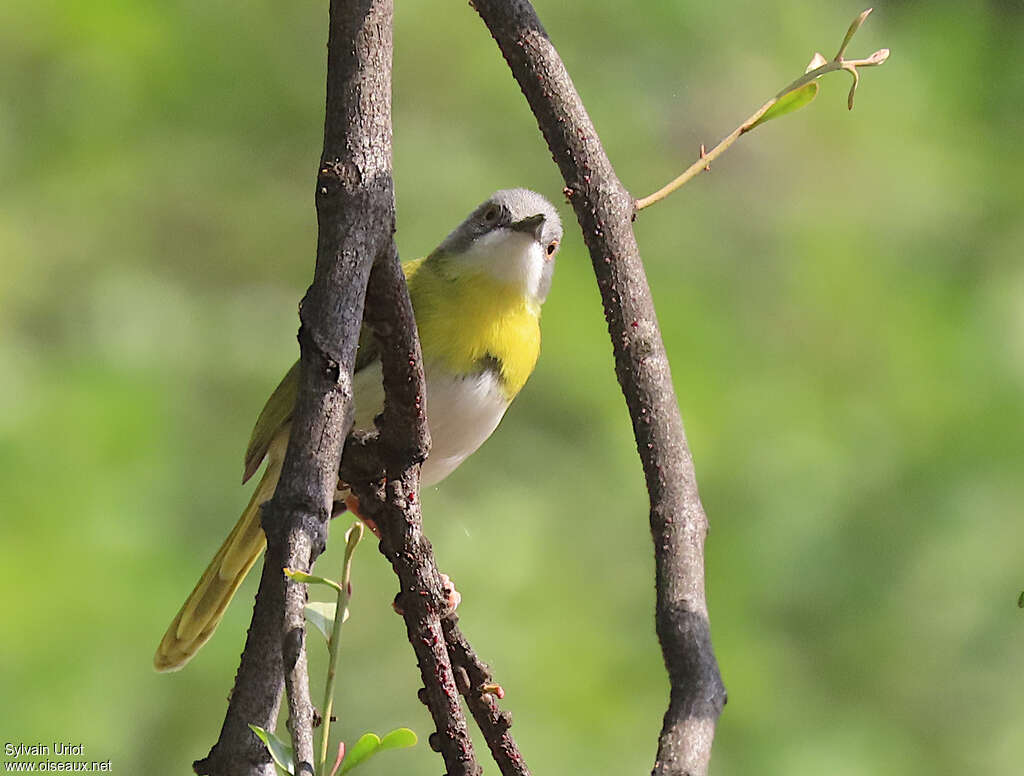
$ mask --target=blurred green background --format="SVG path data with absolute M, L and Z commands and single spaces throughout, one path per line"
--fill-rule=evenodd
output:
M 730 698 L 716 737 L 713 774 L 1019 774 L 1024 757 L 1024 615 L 1013 603 L 1023 583 L 1021 505 L 1024 500 L 1024 225 L 1022 210 L 1024 70 L 1012 63 L 1024 30 L 1021 2 L 960 3 L 882 2 L 849 49 L 857 57 L 888 45 L 891 61 L 864 74 L 855 112 L 846 112 L 847 76 L 830 75 L 813 107 L 751 134 L 694 183 L 636 221 L 712 528 L 707 548 L 712 633 Z M 0 6 L 0 680 L 0 732 L 5 742 L 73 741 L 120 773 L 186 774 L 217 737 L 257 581 L 250 578 L 212 642 L 182 674 L 155 675 L 149 661 L 164 628 L 249 496 L 238 484 L 247 437 L 264 399 L 295 356 L 296 306 L 311 276 L 315 242 L 313 183 L 321 143 L 326 3 L 8 0 Z M 571 224 L 544 316 L 544 350 L 536 373 L 491 442 L 423 502 L 439 560 L 463 592 L 463 626 L 504 685 L 526 759 L 537 774 L 649 772 L 668 690 L 652 625 L 652 562 L 643 485 L 588 257 Z M 816 49 L 830 57 L 860 5 L 785 1 L 633 4 L 539 1 L 538 10 L 574 78 L 623 181 L 637 197 L 658 188 L 801 71 Z M 561 204 L 561 182 L 527 108 L 486 30 L 466 3 L 398 3 L 394 84 L 398 243 L 405 260 L 425 253 L 494 188 L 528 185 Z M 431 731 L 401 621 L 389 609 L 396 582 L 370 542 L 356 556 L 354 613 L 346 629 L 339 699 L 343 736 L 408 724 L 424 738 Z M 365 774 L 438 774 L 443 766 L 423 741 L 415 750 L 379 757 Z M 318 568 L 334 573 L 341 558 L 336 546 Z M 317 696 L 324 650 L 313 646 Z

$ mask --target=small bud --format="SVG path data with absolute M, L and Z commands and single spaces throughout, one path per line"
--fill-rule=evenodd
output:
M 503 699 L 505 696 L 505 692 L 501 685 L 496 683 L 487 683 L 482 686 L 482 692 L 494 694 L 499 699 Z
M 814 56 L 805 69 L 805 74 L 823 65 L 827 64 L 827 60 L 825 58 L 820 52 L 816 52 Z
M 890 52 L 889 48 L 883 48 L 873 53 L 868 59 L 869 62 L 874 65 L 879 65 L 883 63 L 888 59 Z

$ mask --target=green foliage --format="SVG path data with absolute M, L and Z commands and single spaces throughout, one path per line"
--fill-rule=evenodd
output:
M 417 742 L 417 737 L 413 731 L 407 728 L 400 728 L 391 731 L 382 738 L 373 733 L 365 733 L 349 751 L 343 761 L 339 773 L 343 774 L 351 771 L 368 760 L 379 752 L 387 750 L 413 747 Z
M 337 602 L 321 602 L 316 601 L 308 603 L 305 607 L 305 612 L 307 621 L 318 629 L 329 642 L 334 627 L 337 608 Z M 344 620 L 347 621 L 349 614 L 348 609 L 344 613 Z
M 828 73 L 841 69 L 849 73 L 854 79 L 848 95 L 848 108 L 852 110 L 856 91 L 859 84 L 859 68 L 881 65 L 889 58 L 889 49 L 879 49 L 867 58 L 859 59 L 847 57 L 846 50 L 854 36 L 873 10 L 869 8 L 858 15 L 850 25 L 844 38 L 833 60 L 829 61 L 820 52 L 816 52 L 805 70 L 805 76 L 793 83 L 781 93 L 775 97 L 767 111 L 756 120 L 744 126 L 743 131 L 750 131 L 765 122 L 796 111 L 813 101 L 819 91 L 816 79 Z
M 365 763 L 379 752 L 416 746 L 418 739 L 415 733 L 407 728 L 398 728 L 388 733 L 382 738 L 374 733 L 364 733 L 346 753 L 344 748 L 341 749 L 342 755 L 340 766 L 331 771 L 331 776 L 335 773 L 345 774 Z M 295 774 L 294 753 L 291 745 L 259 726 L 250 724 L 249 726 L 266 746 L 277 767 L 284 773 Z
M 284 572 L 288 578 L 296 582 L 327 585 L 337 590 L 338 598 L 334 603 L 312 602 L 305 606 L 306 617 L 323 635 L 328 643 L 329 658 L 325 691 L 325 700 L 322 706 L 323 720 L 319 730 L 321 743 L 316 772 L 322 774 L 326 772 L 333 712 L 334 694 L 339 662 L 341 626 L 348 617 L 348 607 L 353 555 L 364 534 L 363 522 L 356 521 L 345 533 L 345 550 L 341 578 L 338 582 L 285 568 Z M 412 747 L 418 742 L 414 732 L 407 728 L 398 728 L 381 738 L 373 733 L 365 733 L 347 753 L 343 742 L 339 744 L 337 760 L 329 775 L 351 771 L 380 751 Z M 288 773 L 294 773 L 294 751 L 292 747 L 261 727 L 250 724 L 250 728 L 264 743 L 278 767 Z M 343 612 L 342 620 L 338 622 L 336 614 L 339 607 Z
M 307 584 L 322 585 L 330 587 L 340 592 L 341 589 L 338 583 L 330 579 L 323 577 L 296 570 L 286 568 L 282 570 L 289 579 L 295 582 Z
M 809 104 L 817 96 L 819 85 L 817 81 L 813 81 L 787 93 L 781 97 L 756 121 L 747 128 L 751 130 L 768 121 L 792 113 Z
M 257 725 L 252 724 L 248 726 L 266 746 L 276 766 L 283 772 L 289 774 L 295 774 L 294 750 L 291 745 L 277 737 L 275 733 L 269 732 Z

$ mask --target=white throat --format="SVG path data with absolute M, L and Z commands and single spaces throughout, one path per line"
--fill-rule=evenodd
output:
M 466 265 L 486 272 L 501 282 L 516 286 L 524 293 L 535 299 L 539 296 L 546 256 L 542 246 L 531 235 L 507 229 L 497 229 L 482 236 L 473 242 L 463 259 Z

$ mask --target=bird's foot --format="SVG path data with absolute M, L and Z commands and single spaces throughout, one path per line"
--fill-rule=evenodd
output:
M 450 577 L 446 574 L 439 572 L 442 588 L 443 601 L 445 605 L 444 610 L 440 613 L 442 618 L 454 613 L 461 601 L 461 595 L 455 587 Z M 395 596 L 392 607 L 397 614 L 404 615 L 404 610 L 400 602 L 401 592 Z
M 461 602 L 461 595 L 457 590 L 451 578 L 447 574 L 439 573 L 442 585 L 442 591 L 447 608 L 443 615 L 446 616 L 454 612 Z

